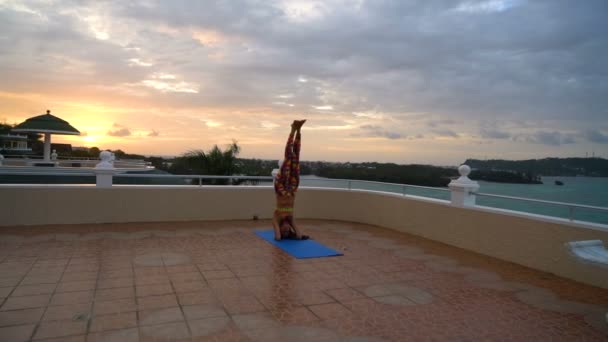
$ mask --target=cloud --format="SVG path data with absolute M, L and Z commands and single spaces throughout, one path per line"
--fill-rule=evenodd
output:
M 480 134 L 482 138 L 491 139 L 507 139 L 511 137 L 511 134 L 507 132 L 495 129 L 482 128 L 480 131 Z
M 511 0 L 488 0 L 484 1 L 469 1 L 462 3 L 455 8 L 456 11 L 472 13 L 482 13 L 501 12 L 506 10 L 517 5 L 521 1 Z
M 440 119 L 436 120 L 431 120 L 427 122 L 427 126 L 431 127 L 433 128 L 438 127 L 441 125 L 453 125 L 457 123 L 455 120 L 449 119 Z
M 436 129 L 431 131 L 439 137 L 446 137 L 459 138 L 459 135 L 455 132 L 451 130 L 447 129 Z
M 513 138 L 517 141 L 522 141 L 530 143 L 547 145 L 552 146 L 558 146 L 566 144 L 570 144 L 575 143 L 574 135 L 562 133 L 557 131 L 538 131 L 532 134 L 521 134 Z
M 122 125 L 117 123 L 113 123 L 112 127 L 113 129 L 108 131 L 107 134 L 109 136 L 120 137 L 124 137 L 131 136 L 132 134 L 130 129 Z
M 185 93 L 193 93 L 195 94 L 199 92 L 199 85 L 195 83 L 191 82 L 180 81 L 176 75 L 161 73 L 151 74 L 148 79 L 144 79 L 141 83 L 143 86 L 158 90 L 162 92 Z
M 354 133 L 353 136 L 379 137 L 384 138 L 391 140 L 401 139 L 403 137 L 401 133 L 396 132 L 383 129 L 381 126 L 375 125 L 366 124 L 358 127 L 365 132 L 359 133 Z
M 595 143 L 604 144 L 608 144 L 608 134 L 603 133 L 599 130 L 588 130 L 582 134 L 589 141 Z
M 131 135 L 131 131 L 127 128 L 122 128 L 113 131 L 111 130 L 107 132 L 108 137 L 109 136 L 120 137 L 124 137 L 129 136 Z
M 157 130 L 153 130 L 146 135 L 150 137 L 155 137 L 160 135 L 160 132 L 156 131 Z

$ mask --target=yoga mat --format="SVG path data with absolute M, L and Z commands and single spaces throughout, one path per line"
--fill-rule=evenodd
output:
M 255 234 L 273 245 L 278 247 L 287 253 L 298 259 L 337 256 L 341 256 L 342 254 L 315 241 L 310 239 L 308 240 L 294 240 L 286 239 L 279 241 L 274 240 L 274 230 L 266 230 L 264 231 L 255 231 Z

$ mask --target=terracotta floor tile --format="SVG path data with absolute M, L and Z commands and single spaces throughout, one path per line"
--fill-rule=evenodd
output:
M 143 276 L 137 277 L 136 275 L 135 281 L 135 285 L 138 286 L 165 285 L 169 285 L 170 284 L 170 280 L 168 276 L 169 275 L 162 275 L 160 276 Z
M 72 292 L 83 291 L 94 290 L 96 286 L 96 280 L 84 280 L 82 281 L 76 281 L 60 282 L 57 287 L 55 291 L 59 293 L 62 292 Z
M 47 284 L 25 285 L 21 285 L 16 287 L 13 291 L 11 295 L 12 297 L 21 296 L 29 296 L 47 294 L 53 293 L 57 285 L 53 283 L 54 284 Z
M 217 303 L 220 301 L 209 287 L 204 289 L 193 292 L 182 293 L 178 293 L 178 299 L 180 304 L 183 305 L 208 304 L 206 303 Z
M 99 278 L 105 280 L 105 279 L 126 278 L 131 278 L 135 275 L 134 274 L 131 268 L 126 268 L 128 269 L 109 270 L 105 271 L 101 271 L 99 274 Z
M 166 267 L 166 269 L 167 273 L 171 274 L 192 273 L 199 274 L 199 269 L 195 266 L 197 265 L 190 264 L 186 265 L 182 265 L 170 266 Z
M 121 299 L 135 298 L 135 291 L 133 287 L 124 287 L 120 288 L 97 289 L 95 293 L 95 301 L 107 301 Z
M 145 276 L 160 276 L 168 274 L 165 267 L 161 265 L 162 266 L 154 266 L 136 267 L 134 268 L 134 272 L 136 277 Z M 159 256 L 162 260 L 162 254 L 159 254 Z M 148 255 L 150 254 L 145 254 Z
M 180 322 L 184 320 L 181 308 L 179 307 L 173 307 L 171 308 L 167 308 L 148 310 L 138 312 L 140 326 L 151 325 L 155 325 L 165 323 L 176 322 Z
M 208 270 L 206 271 L 202 271 L 202 274 L 206 280 L 214 279 L 218 279 L 233 278 L 235 277 L 234 273 L 233 273 L 229 270 Z
M 170 279 L 172 283 L 186 283 L 195 282 L 204 284 L 206 283 L 204 278 L 203 277 L 200 273 L 171 273 L 173 274 L 169 274 L 169 279 Z
M 80 256 L 75 256 L 70 260 L 69 265 L 96 265 L 98 264 L 98 260 L 97 258 Z
M 97 288 L 100 289 L 121 288 L 122 287 L 130 287 L 134 286 L 134 278 L 130 277 L 125 277 L 123 278 L 114 278 L 100 279 L 98 283 L 97 284 Z
M 60 321 L 75 320 L 78 318 L 84 318 L 86 321 L 91 315 L 91 302 L 86 304 L 76 304 L 61 306 L 49 306 L 46 311 L 43 317 L 43 322 L 52 321 Z
M 269 328 L 278 328 L 281 324 L 268 312 L 257 312 L 255 313 L 241 314 L 231 315 L 232 320 L 239 329 L 244 330 L 258 329 Z
M 68 336 L 52 338 L 46 338 L 43 340 L 34 340 L 34 342 L 84 342 L 88 339 L 86 335 L 77 335 L 75 336 Z
M 306 291 L 298 292 L 296 296 L 295 296 L 298 302 L 303 305 L 309 305 L 322 304 L 334 302 L 334 299 L 319 290 L 320 291 Z
M 56 293 L 52 296 L 50 304 L 52 306 L 63 305 L 82 304 L 89 303 L 93 301 L 93 293 L 95 293 L 91 290 L 89 291 L 66 292 L 60 293 Z
M 0 307 L 0 311 L 17 310 L 22 309 L 43 307 L 47 306 L 50 300 L 51 294 L 45 294 L 43 295 L 29 296 L 15 297 L 11 297 L 7 298 L 3 305 Z
M 217 334 L 222 331 L 230 327 L 231 322 L 230 318 L 226 317 L 213 317 L 209 318 L 194 320 L 189 320 L 188 323 L 193 337 L 205 337 Z
M 47 284 L 54 284 L 58 283 L 61 277 L 61 275 L 46 275 L 42 276 L 27 276 L 21 281 L 21 285 L 26 285 Z
M 198 305 L 186 305 L 181 307 L 185 315 L 187 320 L 191 320 L 207 318 L 214 317 L 223 317 L 228 316 L 220 304 L 200 304 Z
M 169 323 L 157 325 L 145 326 L 140 327 L 140 336 L 145 339 L 147 338 L 151 338 L 154 340 L 174 340 L 187 339 L 191 336 L 188 328 L 184 322 L 175 322 L 173 323 Z
M 95 301 L 93 308 L 93 312 L 95 316 L 99 315 L 112 314 L 123 313 L 128 312 L 137 311 L 137 306 L 136 302 L 134 298 L 127 298 L 125 299 L 119 299 L 107 301 Z
M 123 312 L 121 313 L 117 313 L 105 315 L 98 315 L 94 316 L 91 320 L 90 327 L 90 332 L 103 332 L 113 330 L 123 329 L 128 328 L 137 327 L 137 317 L 136 312 Z
M 37 323 L 41 319 L 44 312 L 45 308 L 35 308 L 33 309 L 29 309 L 9 311 L 4 311 L 0 312 L 0 327 L 4 326 Z
M 207 281 L 208 285 L 212 289 L 217 292 L 226 292 L 242 290 L 247 290 L 244 285 L 239 279 L 235 278 L 224 278 L 220 279 L 211 279 Z
M 78 335 L 76 336 L 69 336 L 53 338 L 39 340 L 35 340 L 35 342 L 85 342 L 86 340 L 86 335 Z
M 172 282 L 173 287 L 177 293 L 183 293 L 194 292 L 203 290 L 208 289 L 208 286 L 203 282 L 194 281 L 192 282 Z
M 61 276 L 65 269 L 65 267 L 60 267 L 38 266 L 40 267 L 33 266 L 28 273 L 26 277 L 38 278 L 39 277 L 61 277 Z
M 172 286 L 168 283 L 163 284 L 143 285 L 136 285 L 136 291 L 137 297 L 142 297 L 159 295 L 170 294 L 174 293 Z
M 4 298 L 9 296 L 9 294 L 13 291 L 14 287 L 10 286 L 12 287 L 0 287 L 0 298 Z
M 274 317 L 278 320 L 285 323 L 294 324 L 299 325 L 317 321 L 320 319 L 307 308 L 305 307 L 296 307 L 288 310 L 275 310 L 271 311 Z
M 36 332 L 33 339 L 41 339 L 52 338 L 75 335 L 81 335 L 86 333 L 87 325 L 87 321 L 52 321 L 41 323 Z
M 97 280 L 98 276 L 98 272 L 94 271 L 83 272 L 81 271 L 70 271 L 72 272 L 67 273 L 69 272 L 64 273 L 61 279 L 62 282 L 79 281 L 93 280 Z
M 340 288 L 338 289 L 334 289 L 326 290 L 325 293 L 332 297 L 336 300 L 341 302 L 351 300 L 358 299 L 366 297 L 358 291 L 352 288 Z
M 153 309 L 175 307 L 173 306 L 178 306 L 177 298 L 173 293 L 168 295 L 151 296 L 145 297 L 141 297 L 137 298 L 137 306 L 140 311 Z
M 3 274 L 4 277 L 0 278 L 0 287 L 13 287 L 19 284 L 22 279 L 21 277 L 6 277 L 6 274 Z
M 22 325 L 6 327 L 0 327 L 0 341 L 5 342 L 13 342 L 28 341 L 34 331 L 35 325 L 29 324 L 31 325 Z
M 132 329 L 127 329 L 111 330 L 102 332 L 94 333 L 89 333 L 87 336 L 87 342 L 136 342 L 140 341 L 139 328 L 130 328 Z
M 214 263 L 210 262 L 212 263 L 204 263 L 198 264 L 196 265 L 201 272 L 206 271 L 215 271 L 226 270 L 230 269 L 224 264 L 218 263 Z
M 221 300 L 224 307 L 229 314 L 240 314 L 256 312 L 264 311 L 267 309 L 253 296 L 241 296 L 234 298 L 227 298 Z
M 327 303 L 329 304 L 312 305 L 307 308 L 312 311 L 316 316 L 323 320 L 337 319 L 344 318 L 348 317 L 348 316 L 352 315 L 352 312 L 342 305 L 338 303 Z

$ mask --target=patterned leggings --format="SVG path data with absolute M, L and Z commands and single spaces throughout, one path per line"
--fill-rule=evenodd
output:
M 280 195 L 285 196 L 292 195 L 296 192 L 299 185 L 300 166 L 299 162 L 299 158 L 301 142 L 301 135 L 299 131 L 295 135 L 295 140 L 294 137 L 294 132 L 291 132 L 287 141 L 285 149 L 285 156 L 279 172 L 276 177 L 274 182 L 275 192 Z

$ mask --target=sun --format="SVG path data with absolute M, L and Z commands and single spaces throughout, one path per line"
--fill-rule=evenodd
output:
M 100 137 L 92 135 L 88 135 L 84 137 L 83 136 L 82 140 L 87 143 L 94 143 L 98 142 L 99 138 Z

